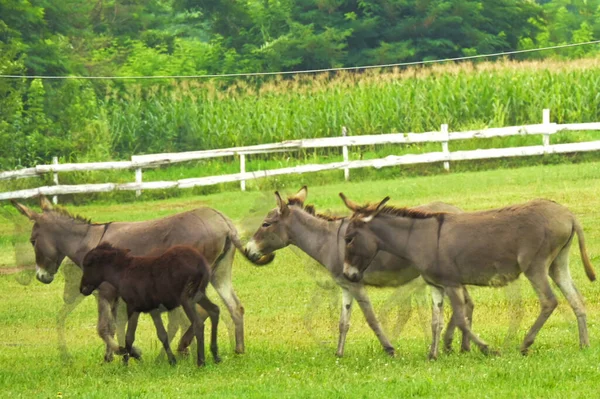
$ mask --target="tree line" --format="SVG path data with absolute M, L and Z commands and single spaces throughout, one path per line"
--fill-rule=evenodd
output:
M 0 75 L 98 76 L 139 76 L 217 74 L 300 70 L 320 68 L 345 67 L 439 59 L 588 41 L 600 38 L 600 0 L 501 0 L 493 1 L 455 0 L 162 0 L 0 0 Z M 144 100 L 153 101 L 156 86 L 169 86 L 170 81 L 84 80 L 55 80 L 0 78 L 0 169 L 44 163 L 54 154 L 67 158 L 96 157 L 95 150 L 114 156 L 114 144 L 123 141 L 114 131 L 116 122 L 110 120 L 110 110 L 144 92 Z M 546 53 L 532 53 L 519 58 L 554 57 L 576 58 L 597 52 L 598 46 L 582 46 Z M 212 86 L 219 90 L 233 85 L 231 79 Z M 142 109 L 139 113 L 148 125 L 156 115 L 145 115 Z M 264 84 L 265 79 L 245 80 L 248 85 Z M 147 146 L 139 145 L 132 149 L 138 152 L 148 151 Z M 178 148 L 188 150 L 184 141 Z M 140 142 L 153 142 L 150 136 Z M 127 117 L 118 123 L 127 124 Z

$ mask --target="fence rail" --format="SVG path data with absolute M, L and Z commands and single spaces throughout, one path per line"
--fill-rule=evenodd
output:
M 243 191 L 247 180 L 283 175 L 296 174 L 342 169 L 347 180 L 351 169 L 370 167 L 380 168 L 391 166 L 426 163 L 443 162 L 445 168 L 449 169 L 450 162 L 465 160 L 470 160 L 576 152 L 600 150 L 600 141 L 550 145 L 549 136 L 564 131 L 600 130 L 600 122 L 564 124 L 550 123 L 549 110 L 545 109 L 543 113 L 543 123 L 539 124 L 457 132 L 448 132 L 448 126 L 444 124 L 439 132 L 411 133 L 396 133 L 376 135 L 347 136 L 345 127 L 340 137 L 293 140 L 270 144 L 191 152 L 139 155 L 132 156 L 131 161 L 57 164 L 39 165 L 35 167 L 0 173 L 0 180 L 40 176 L 46 173 L 53 173 L 55 185 L 15 191 L 0 193 L 0 200 L 35 197 L 41 194 L 54 196 L 64 194 L 109 192 L 115 190 L 135 190 L 139 195 L 142 190 L 180 188 L 187 188 L 239 181 Z M 231 156 L 240 156 L 240 173 L 169 181 L 142 182 L 142 169 L 180 162 Z M 342 147 L 344 161 L 325 164 L 311 164 L 285 168 L 250 172 L 246 171 L 246 156 L 252 154 L 262 154 L 316 148 L 335 148 Z M 422 154 L 413 154 L 394 156 L 371 160 L 348 160 L 348 147 L 353 146 L 388 144 L 407 144 L 433 142 L 441 143 L 442 151 Z M 478 138 L 487 138 L 520 135 L 539 135 L 543 135 L 542 145 L 520 147 L 484 149 L 449 152 L 448 141 Z M 113 183 L 70 185 L 59 185 L 57 172 L 112 170 L 117 169 L 135 169 L 135 183 Z

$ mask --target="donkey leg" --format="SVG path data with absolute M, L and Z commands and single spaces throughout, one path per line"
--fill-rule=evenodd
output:
M 62 269 L 65 282 L 63 294 L 63 306 L 57 316 L 57 322 L 58 342 L 59 350 L 64 359 L 69 356 L 65 335 L 65 329 L 66 319 L 71 312 L 81 303 L 84 297 L 79 291 L 79 285 L 81 281 L 82 273 L 81 269 L 72 263 L 70 262 L 66 262 Z
M 193 330 L 196 337 L 197 343 L 197 365 L 200 367 L 205 364 L 204 335 L 204 322 L 200 318 L 197 313 L 193 301 L 188 298 L 182 301 L 182 306 L 186 314 L 190 320 L 192 325 Z
M 185 356 L 189 355 L 189 350 L 188 348 L 191 344 L 195 335 L 194 329 L 192 324 L 189 324 L 187 329 L 180 339 L 178 346 L 177 351 L 180 355 Z M 200 318 L 203 323 L 209 316 L 205 309 L 198 305 L 196 305 L 195 308 L 198 313 Z M 189 321 L 189 317 L 186 317 L 187 321 L 186 322 L 186 326 Z
M 127 365 L 130 356 L 137 358 L 133 354 L 133 343 L 135 339 L 135 335 L 138 323 L 139 316 L 140 312 L 132 312 L 128 310 L 129 317 L 128 319 L 126 335 L 125 340 L 125 352 L 123 356 L 123 362 Z
M 444 348 L 446 352 L 452 351 L 452 344 L 455 330 L 457 327 L 457 323 L 455 317 L 453 313 L 448 323 L 444 337 Z M 464 306 L 465 312 L 465 316 L 468 327 L 471 329 L 472 323 L 472 317 L 474 309 L 474 304 L 466 288 L 463 285 Z M 462 333 L 461 352 L 470 352 L 470 339 L 468 334 Z
M 245 352 L 244 335 L 244 323 L 243 319 L 244 313 L 244 309 L 233 288 L 231 278 L 233 256 L 236 248 L 232 247 L 222 259 L 216 264 L 212 266 L 213 273 L 211 277 L 211 283 L 225 304 L 232 318 L 235 329 L 235 352 L 241 354 Z
M 402 286 L 397 288 L 394 292 L 383 305 L 379 314 L 379 319 L 384 329 L 389 332 L 391 331 L 392 337 L 396 337 L 400 335 L 412 314 L 413 308 L 412 304 L 413 296 L 420 287 L 408 286 Z M 397 312 L 397 319 L 392 327 L 385 328 L 389 325 L 388 321 L 388 317 L 392 310 L 397 305 L 399 305 Z
M 559 254 L 550 267 L 550 275 L 568 301 L 577 319 L 579 332 L 580 348 L 589 347 L 589 338 L 587 329 L 585 304 L 583 298 L 575 286 L 570 274 L 568 262 L 569 249 L 567 245 Z
M 107 283 L 102 283 L 98 289 L 97 301 L 98 305 L 98 319 L 97 330 L 99 335 L 105 343 L 106 347 L 104 359 L 105 362 L 111 362 L 114 356 L 114 352 L 119 352 L 119 344 L 114 340 L 115 329 L 115 325 L 112 313 L 112 306 L 117 297 L 117 291 L 113 286 Z
M 463 292 L 465 304 L 465 315 L 467 324 L 469 329 L 472 330 L 472 320 L 474 309 L 474 304 L 471 297 L 466 288 L 463 285 Z M 466 352 L 470 352 L 470 340 L 468 334 L 463 333 L 462 336 L 461 351 Z
M 150 312 L 152 318 L 157 332 L 158 337 L 162 344 L 164 349 L 167 354 L 169 362 L 172 366 L 176 364 L 176 360 L 174 355 L 170 348 L 167 331 L 165 329 L 159 310 L 155 309 Z
M 67 357 L 69 356 L 65 335 L 65 328 L 66 320 L 68 316 L 82 301 L 85 297 L 82 295 L 78 295 L 73 301 L 64 303 L 57 317 L 57 322 L 58 340 L 59 350 L 62 356 Z
M 532 326 L 528 332 L 521 346 L 521 352 L 524 356 L 528 353 L 528 349 L 533 343 L 537 334 L 557 306 L 558 302 L 550 286 L 544 265 L 540 263 L 537 268 L 533 263 L 525 273 L 526 277 L 528 278 L 537 294 L 540 301 L 541 307 L 540 313 Z
M 453 316 L 457 327 L 461 329 L 462 333 L 467 335 L 469 339 L 476 343 L 484 354 L 489 354 L 489 348 L 488 344 L 471 331 L 465 315 L 465 302 L 463 286 L 451 287 L 446 286 L 445 290 L 452 304 Z
M 351 285 L 350 290 L 351 294 L 356 300 L 363 313 L 368 324 L 376 335 L 387 354 L 391 356 L 395 356 L 395 350 L 385 334 L 375 315 L 372 305 L 363 285 Z
M 347 333 L 349 329 L 351 312 L 352 311 L 353 299 L 352 295 L 348 289 L 342 287 L 342 306 L 339 324 L 339 336 L 337 349 L 336 356 L 343 357 L 345 344 Z
M 444 290 L 442 287 L 431 286 L 432 304 L 432 322 L 431 326 L 432 334 L 432 341 L 428 358 L 431 360 L 436 360 L 439 352 L 439 344 L 441 332 L 443 325 L 443 312 Z M 453 329 L 449 326 L 447 330 L 453 333 Z M 450 323 L 452 323 L 453 315 Z
M 220 310 L 218 306 L 212 302 L 204 295 L 198 302 L 208 313 L 210 317 L 211 323 L 211 342 L 210 347 L 213 358 L 216 363 L 220 363 L 221 359 L 218 354 L 218 326 L 219 320 Z M 204 323 L 204 319 L 200 318 L 200 322 Z

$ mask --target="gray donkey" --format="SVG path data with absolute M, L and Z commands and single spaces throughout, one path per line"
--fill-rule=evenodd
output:
M 342 288 L 342 307 L 339 325 L 339 338 L 336 356 L 343 356 L 345 343 L 353 301 L 356 299 L 369 325 L 388 354 L 394 355 L 394 349 L 382 329 L 376 317 L 364 286 L 397 287 L 408 283 L 419 277 L 419 272 L 407 261 L 387 253 L 379 253 L 371 263 L 368 271 L 360 283 L 348 281 L 343 275 L 343 263 L 344 237 L 349 222 L 349 218 L 338 218 L 317 214 L 311 205 L 303 206 L 307 196 L 307 188 L 305 185 L 296 195 L 288 198 L 287 204 L 276 191 L 277 207 L 268 213 L 261 225 L 247 244 L 245 250 L 247 258 L 256 261 L 266 256 L 274 256 L 274 252 L 291 244 L 296 246 L 327 268 L 333 279 Z M 461 212 L 459 208 L 440 202 L 434 202 L 414 209 L 434 211 Z M 444 339 L 446 348 L 450 350 L 455 326 L 450 321 Z M 473 312 L 473 304 L 465 289 L 466 309 L 469 321 Z M 464 334 L 461 349 L 467 352 L 470 348 L 470 339 Z M 442 311 L 437 307 L 433 308 L 434 313 Z M 442 322 L 434 328 L 442 328 Z
M 351 281 L 356 282 L 360 280 L 379 251 L 387 251 L 410 261 L 421 273 L 441 303 L 444 291 L 449 297 L 453 308 L 455 322 L 464 334 L 468 334 L 484 353 L 488 353 L 488 345 L 473 332 L 465 319 L 463 285 L 503 286 L 517 279 L 522 272 L 530 281 L 539 298 L 541 306 L 540 313 L 522 343 L 521 352 L 526 355 L 537 334 L 558 304 L 549 282 L 548 275 L 553 279 L 567 299 L 577 318 L 581 348 L 589 346 L 584 300 L 574 285 L 568 266 L 569 248 L 576 233 L 578 238 L 580 252 L 586 274 L 590 281 L 595 281 L 595 273 L 586 251 L 583 231 L 575 216 L 565 207 L 549 200 L 536 200 L 495 210 L 454 214 L 384 206 L 390 197 L 375 205 L 359 206 L 340 193 L 345 205 L 354 212 L 345 235 L 344 275 Z
M 84 255 L 101 242 L 106 242 L 130 249 L 133 256 L 151 255 L 160 253 L 174 245 L 191 245 L 207 258 L 212 270 L 211 283 L 222 299 L 231 315 L 235 328 L 235 351 L 242 354 L 245 350 L 243 321 L 244 309 L 232 286 L 232 266 L 235 250 L 243 248 L 234 225 L 227 217 L 215 209 L 203 207 L 154 220 L 135 222 L 115 222 L 96 224 L 80 217 L 73 216 L 63 209 L 54 209 L 51 203 L 43 195 L 40 200 L 43 213 L 38 213 L 12 200 L 13 205 L 24 215 L 34 222 L 30 239 L 35 252 L 36 262 L 36 276 L 39 281 L 47 284 L 51 283 L 65 257 L 71 259 L 77 266 L 81 267 Z M 115 351 L 119 351 L 119 346 L 114 339 L 115 329 L 115 318 L 118 300 L 118 293 L 112 285 L 103 282 L 98 289 L 98 333 L 106 343 L 105 361 L 111 361 Z M 66 315 L 81 301 L 77 300 L 70 304 L 66 303 L 59 316 L 59 331 L 63 332 Z M 269 263 L 273 258 L 265 257 L 254 262 Z M 117 323 L 116 328 L 124 330 L 124 323 Z M 179 350 L 183 352 L 186 348 L 180 346 Z M 169 333 L 170 339 L 176 331 Z

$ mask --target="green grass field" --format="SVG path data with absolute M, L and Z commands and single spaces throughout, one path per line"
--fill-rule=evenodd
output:
M 154 362 L 160 348 L 149 316 L 141 316 L 136 343 L 144 352 L 145 361 L 125 367 L 118 361 L 102 364 L 103 345 L 95 330 L 97 316 L 94 298 L 86 298 L 67 320 L 67 339 L 71 356 L 69 360 L 62 358 L 57 346 L 56 316 L 63 303 L 63 280 L 61 272 L 50 286 L 30 280 L 31 272 L 0 276 L 0 397 L 8 397 L 206 397 L 425 397 L 480 398 L 484 397 L 537 398 L 596 397 L 600 391 L 600 286 L 586 280 L 577 247 L 572 245 L 571 271 L 578 287 L 586 299 L 591 348 L 579 350 L 576 321 L 563 296 L 555 289 L 560 305 L 539 334 L 528 358 L 519 354 L 520 341 L 538 313 L 538 301 L 524 277 L 507 289 L 471 288 L 475 307 L 473 330 L 501 352 L 500 356 L 485 357 L 474 348 L 473 352 L 461 355 L 455 338 L 456 351 L 431 362 L 426 359 L 430 337 L 430 316 L 428 290 L 416 284 L 399 291 L 388 289 L 369 289 L 377 314 L 383 316 L 386 328 L 397 350 L 396 358 L 387 357 L 355 305 L 344 358 L 335 358 L 340 300 L 340 289 L 323 287 L 326 277 L 316 264 L 297 250 L 283 249 L 271 265 L 258 269 L 238 255 L 234 265 L 234 286 L 246 309 L 246 355 L 235 355 L 228 334 L 228 314 L 223 306 L 219 340 L 224 362 L 216 366 L 208 355 L 205 369 L 196 369 L 194 355 L 171 368 L 166 361 Z M 393 204 L 410 206 L 439 199 L 470 210 L 498 207 L 541 197 L 549 198 L 568 206 L 583 224 L 591 260 L 600 271 L 600 161 L 565 165 L 549 165 L 464 173 L 326 185 L 311 187 L 311 175 L 302 176 L 309 189 L 309 200 L 322 212 L 345 213 L 337 193 L 342 191 L 355 201 L 376 201 L 390 194 Z M 276 205 L 271 193 L 230 191 L 206 196 L 175 198 L 153 202 L 140 200 L 124 204 L 99 201 L 83 206 L 68 206 L 69 210 L 98 222 L 154 218 L 203 205 L 214 207 L 229 215 L 241 229 L 257 227 L 261 220 L 255 216 Z M 29 226 L 11 207 L 4 206 L 0 215 L 0 267 L 12 267 L 17 262 L 10 238 L 16 232 L 12 217 L 26 228 L 16 241 L 27 243 Z M 411 309 L 396 297 L 415 289 Z M 20 259 L 31 257 L 29 244 L 20 246 Z M 402 331 L 398 331 L 397 322 L 410 311 L 410 318 Z M 516 331 L 508 330 L 519 314 L 523 315 Z M 294 193 L 299 187 L 290 187 L 288 193 Z M 251 218 L 249 208 L 256 209 Z

